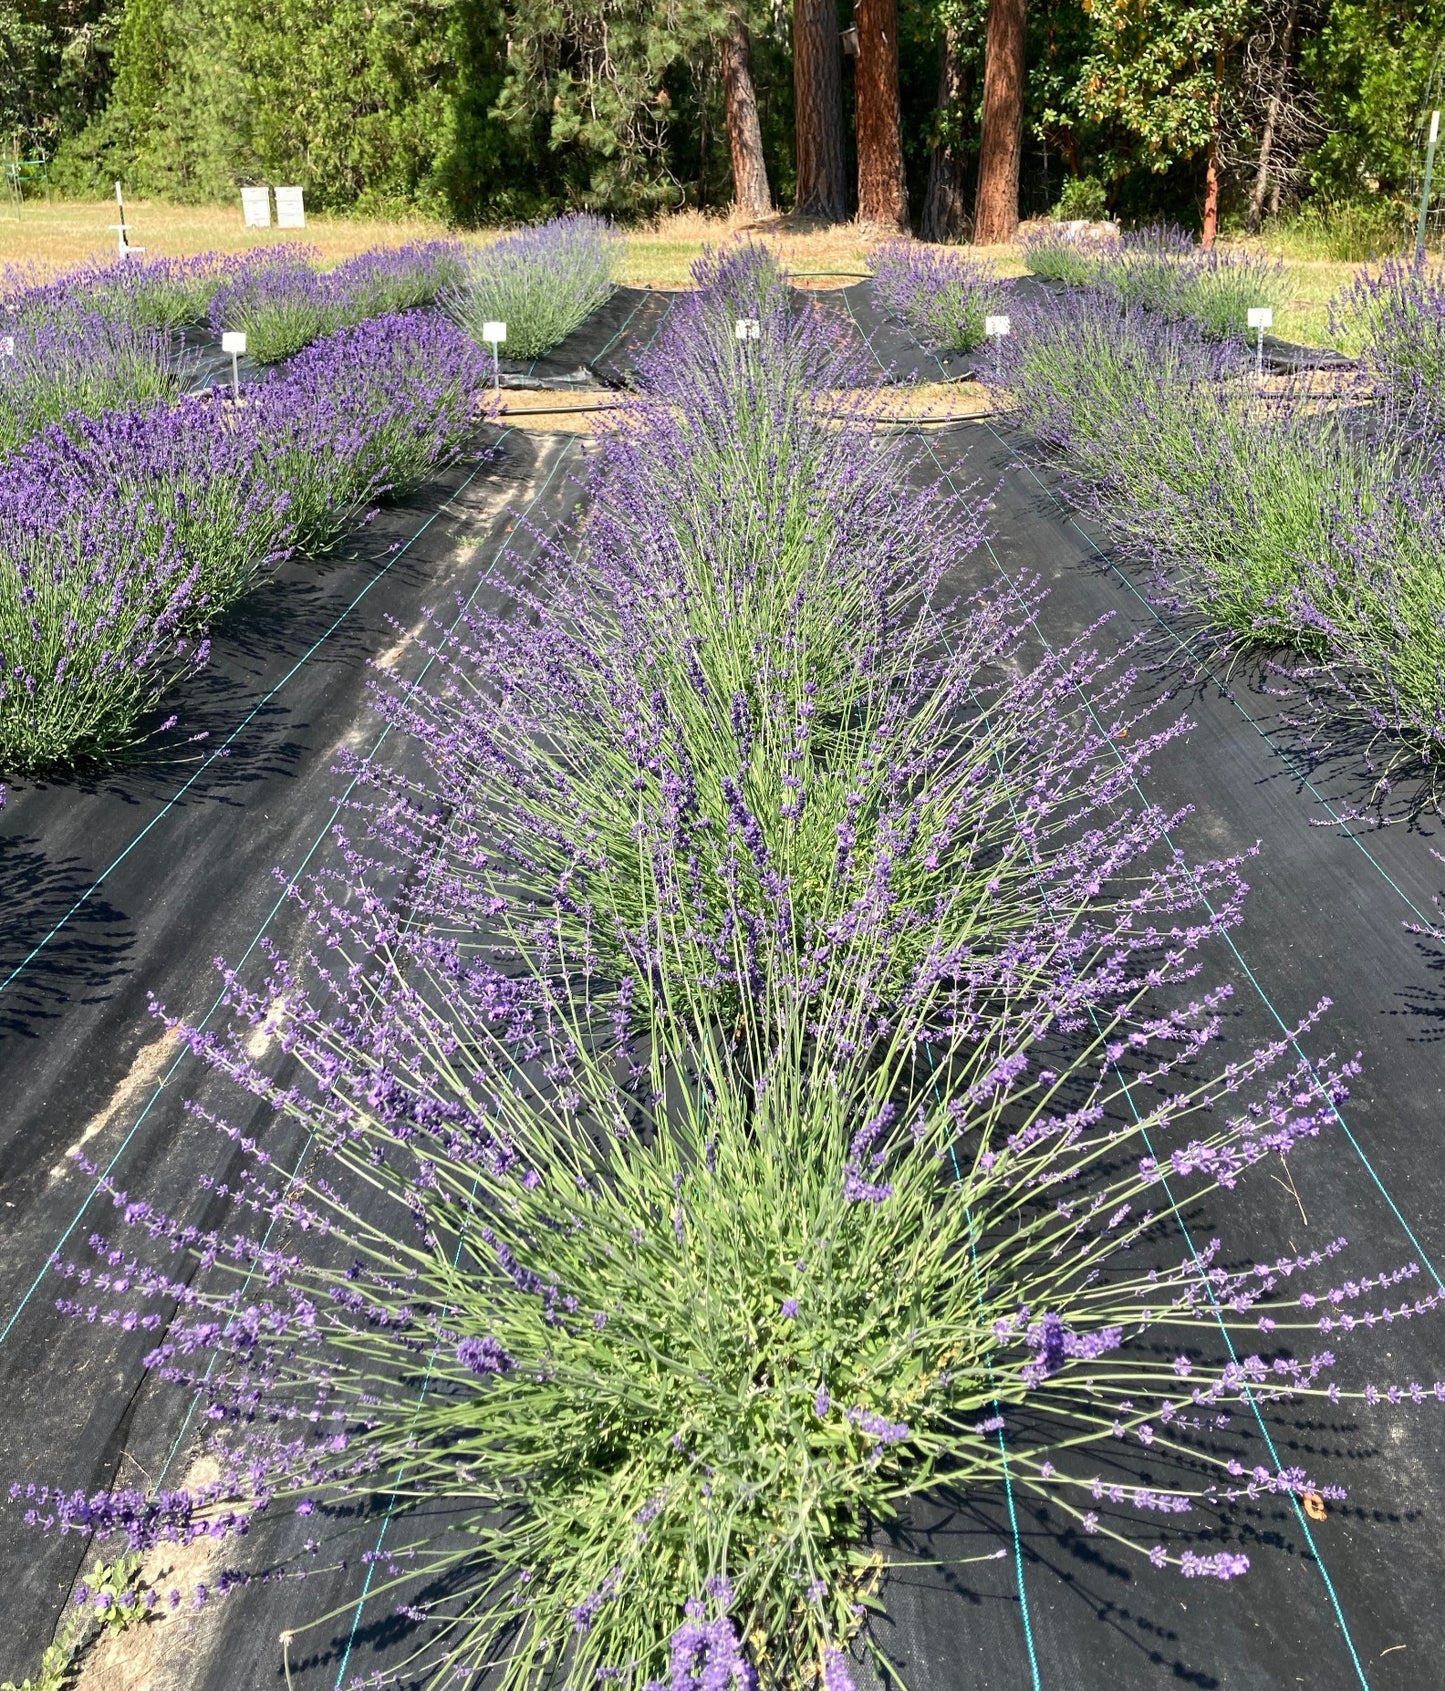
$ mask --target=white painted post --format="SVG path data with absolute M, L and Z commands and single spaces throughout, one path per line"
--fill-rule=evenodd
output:
M 1256 359 L 1256 379 L 1262 381 L 1263 373 L 1263 344 L 1265 331 L 1272 327 L 1273 316 L 1271 307 L 1254 307 L 1247 310 L 1247 327 L 1257 330 Z
M 238 357 L 247 351 L 247 335 L 240 331 L 224 331 L 221 338 L 222 351 L 231 354 L 233 369 L 233 398 L 239 400 Z
M 507 326 L 504 321 L 486 320 L 482 327 L 482 339 L 492 347 L 494 362 L 494 391 L 499 391 L 500 384 L 499 369 L 499 345 L 507 339 Z

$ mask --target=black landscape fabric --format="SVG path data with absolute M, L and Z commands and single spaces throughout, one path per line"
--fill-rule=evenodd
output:
M 84 1487 L 179 1482 L 195 1457 L 185 1401 L 147 1382 L 139 1362 L 152 1339 L 61 1319 L 45 1261 L 106 1226 L 107 1209 L 64 1155 L 79 1139 L 124 1189 L 213 1223 L 225 1212 L 207 1187 L 231 1177 L 214 1132 L 182 1111 L 188 1095 L 232 1111 L 200 1064 L 179 1057 L 145 1007 L 148 990 L 198 1020 L 219 992 L 212 956 L 240 962 L 265 934 L 285 952 L 300 930 L 272 870 L 297 878 L 335 859 L 329 830 L 347 777 L 332 771 L 339 745 L 369 751 L 382 729 L 366 701 L 367 659 L 381 659 L 404 682 L 426 661 L 414 635 L 426 604 L 446 615 L 456 593 L 495 594 L 574 505 L 582 442 L 509 433 L 487 465 L 462 465 L 406 506 L 383 513 L 345 557 L 290 565 L 218 630 L 212 667 L 179 702 L 182 729 L 140 763 L 92 778 L 19 785 L 0 817 L 5 924 L 0 945 L 0 1194 L 7 1246 L 0 1261 L 0 1477 Z M 1043 578 L 1035 639 L 1057 648 L 1109 616 L 1100 644 L 1141 636 L 1139 688 L 1196 725 L 1157 755 L 1142 796 L 1183 815 L 1175 842 L 1193 858 L 1260 847 L 1243 925 L 1209 952 L 1208 978 L 1234 981 L 1226 1036 L 1242 1048 L 1279 1038 L 1325 994 L 1334 1007 L 1304 1045 L 1311 1058 L 1362 1050 L 1366 1069 L 1329 1131 L 1198 1221 L 1193 1244 L 1219 1232 L 1231 1263 L 1309 1250 L 1343 1234 L 1353 1242 L 1341 1273 L 1368 1274 L 1414 1259 L 1424 1267 L 1411 1295 L 1439 1289 L 1445 1261 L 1445 1163 L 1433 1143 L 1441 1122 L 1442 944 L 1407 928 L 1430 923 L 1445 876 L 1445 831 L 1431 812 L 1375 828 L 1347 822 L 1370 796 L 1358 743 L 1304 738 L 1269 674 L 1217 672 L 1192 630 L 1161 617 L 1103 536 L 1075 523 L 1026 443 L 984 424 L 930 433 L 917 472 L 993 489 L 992 542 L 955 572 L 958 589 Z M 1235 1512 L 1219 1544 L 1250 1553 L 1252 1573 L 1229 1586 L 1154 1572 L 1069 1528 L 1021 1492 L 919 1500 L 905 1520 L 873 1535 L 888 1564 L 874 1635 L 912 1691 L 1150 1691 L 1154 1688 L 1428 1691 L 1442 1683 L 1445 1625 L 1434 1596 L 1445 1570 L 1441 1407 L 1277 1409 L 1237 1430 L 1265 1466 L 1302 1465 L 1351 1492 L 1317 1524 L 1277 1497 Z M 376 1513 L 327 1523 L 316 1575 L 242 1591 L 197 1615 L 146 1678 L 149 1691 L 226 1691 L 282 1684 L 277 1634 L 352 1598 L 388 1528 Z M 32 1673 L 88 1546 L 36 1534 L 0 1512 L 0 1675 Z M 323 1691 L 401 1661 L 415 1636 L 383 1606 L 353 1628 L 354 1612 L 295 1641 L 290 1664 L 296 1690 Z M 1445 1373 L 1441 1328 L 1428 1317 L 1342 1346 L 1344 1377 L 1429 1384 Z M 853 291 L 837 299 L 888 369 L 906 365 L 890 322 Z M 645 298 L 592 361 L 623 373 L 637 322 L 652 333 L 668 307 Z M 1142 1452 L 1095 1457 L 1105 1479 L 1148 1477 Z M 257 1554 L 303 1536 L 283 1522 Z

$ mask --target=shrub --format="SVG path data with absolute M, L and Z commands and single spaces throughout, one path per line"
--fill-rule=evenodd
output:
M 1021 237 L 1020 244 L 1026 268 L 1029 272 L 1046 280 L 1077 286 L 1088 285 L 1095 280 L 1100 262 L 1114 250 L 1115 243 L 1097 235 L 1085 236 L 1067 233 L 1055 227 L 1045 226 L 1029 230 Z
M 1061 221 L 1100 221 L 1107 215 L 1107 189 L 1096 176 L 1086 175 L 1081 177 L 1073 177 L 1066 181 L 1051 214 L 1054 219 Z
M 578 214 L 557 218 L 467 253 L 463 279 L 442 297 L 454 320 L 480 344 L 482 327 L 488 319 L 507 324 L 506 355 L 522 359 L 536 358 L 554 347 L 596 310 L 611 294 L 620 238 L 609 223 L 596 217 Z
M 1361 271 L 1331 304 L 1330 331 L 1361 348 L 1361 360 L 1370 376 L 1394 402 L 1445 418 L 1445 264 L 1396 257 L 1374 272 Z
M 248 261 L 210 253 L 187 259 L 164 258 L 93 261 L 55 279 L 41 280 L 32 274 L 12 273 L 0 287 L 0 316 L 18 322 L 37 322 L 78 311 L 97 314 L 139 329 L 171 330 L 206 319 L 212 297 L 227 278 Z
M 1098 509 L 1118 538 L 1154 568 L 1164 596 L 1199 612 L 1227 642 L 1293 648 L 1334 672 L 1341 708 L 1364 713 L 1412 754 L 1434 764 L 1444 743 L 1441 681 L 1445 674 L 1445 593 L 1437 563 L 1445 549 L 1445 465 L 1439 444 L 1387 409 L 1367 424 L 1348 408 L 1322 408 L 1308 392 L 1282 402 L 1258 395 L 1242 348 L 1208 347 L 1189 323 L 1172 324 L 1106 294 L 1079 293 L 1031 304 L 1010 347 L 1004 381 L 1021 421 L 1079 476 L 1075 495 Z
M 1001 305 L 1002 288 L 992 267 L 955 251 L 928 247 L 909 242 L 892 242 L 873 248 L 868 259 L 875 279 L 875 291 L 887 308 L 904 319 L 926 346 L 965 353 L 982 343 L 986 316 Z

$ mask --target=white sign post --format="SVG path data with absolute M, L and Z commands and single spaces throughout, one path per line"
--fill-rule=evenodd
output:
M 279 186 L 274 189 L 277 228 L 305 228 L 304 194 L 302 187 L 296 186 L 283 187 Z
M 222 352 L 231 354 L 233 369 L 233 398 L 239 399 L 238 357 L 247 351 L 247 335 L 240 331 L 224 331 L 221 338 Z
M 114 184 L 119 221 L 117 225 L 107 226 L 118 235 L 118 257 L 125 258 L 134 253 L 143 253 L 146 249 L 142 246 L 132 246 L 129 242 L 121 182 L 117 179 Z
M 756 341 L 760 340 L 760 321 L 755 318 L 740 318 L 735 320 L 734 327 L 735 338 L 740 342 Z
M 248 228 L 269 228 L 271 224 L 271 196 L 269 186 L 245 186 L 241 190 L 244 225 Z
M 504 321 L 486 320 L 482 327 L 482 339 L 492 347 L 494 364 L 494 391 L 499 391 L 500 384 L 499 361 L 499 345 L 507 339 L 507 326 Z
M 985 337 L 994 341 L 995 347 L 995 380 L 1001 380 L 1001 349 L 1003 339 L 1011 333 L 1010 317 L 1005 313 L 995 315 L 986 315 L 984 327 Z
M 1257 331 L 1256 358 L 1256 371 L 1257 379 L 1262 381 L 1263 373 L 1263 347 L 1265 330 L 1272 328 L 1273 318 L 1272 307 L 1254 307 L 1247 310 L 1247 326 Z

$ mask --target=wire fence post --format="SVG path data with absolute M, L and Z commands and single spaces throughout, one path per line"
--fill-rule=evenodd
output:
M 1427 222 L 1431 196 L 1433 168 L 1439 132 L 1440 112 L 1437 108 L 1432 114 L 1428 135 L 1420 207 L 1417 226 L 1416 255 L 1417 262 L 1423 260 L 1425 253 Z

